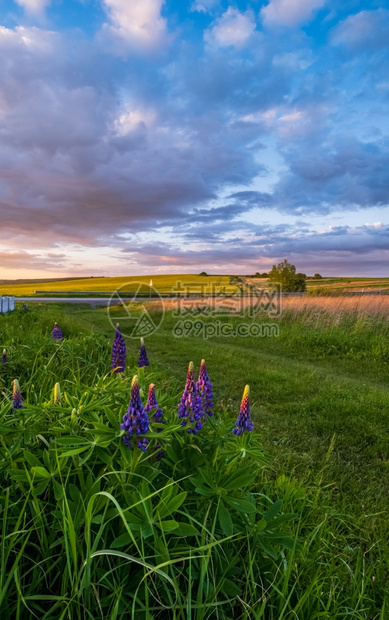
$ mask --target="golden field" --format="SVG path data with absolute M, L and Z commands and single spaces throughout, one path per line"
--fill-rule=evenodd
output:
M 148 289 L 151 279 L 155 289 L 160 292 L 170 292 L 176 287 L 178 282 L 183 283 L 184 288 L 191 292 L 198 292 L 203 287 L 208 287 L 207 292 L 211 290 L 212 285 L 218 291 L 222 286 L 227 291 L 235 291 L 237 287 L 229 285 L 230 276 L 202 276 L 191 274 L 176 274 L 172 275 L 152 275 L 91 278 L 47 281 L 26 281 L 0 284 L 0 295 L 28 296 L 33 295 L 35 290 L 42 291 L 49 291 L 82 293 L 91 291 L 100 292 L 113 292 L 123 287 L 122 291 L 136 291 L 141 283 L 143 291 Z

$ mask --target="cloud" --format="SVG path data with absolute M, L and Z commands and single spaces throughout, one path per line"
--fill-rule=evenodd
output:
M 389 46 L 389 10 L 381 8 L 374 11 L 362 11 L 354 15 L 349 16 L 334 27 L 332 32 L 331 41 L 333 45 L 342 45 L 354 51 L 373 50 Z
M 232 46 L 240 48 L 246 44 L 256 28 L 256 26 L 253 14 L 249 11 L 245 13 L 241 13 L 236 9 L 229 7 L 225 13 L 218 19 L 213 27 L 205 32 L 204 36 L 205 40 L 209 43 L 215 44 L 221 47 L 227 47 Z
M 289 27 L 293 28 L 300 24 L 311 20 L 314 13 L 325 5 L 326 0 L 270 0 L 269 4 L 261 8 L 260 15 L 265 26 L 269 27 L 276 26 Z
M 38 254 L 34 254 L 30 252 L 22 251 L 15 251 L 1 250 L 0 248 L 0 264 L 3 270 L 25 269 L 33 271 L 36 270 L 58 271 L 66 267 L 65 255 L 63 254 L 50 253 L 46 255 Z
M 328 213 L 336 210 L 353 208 L 370 208 L 380 206 L 389 206 L 389 178 L 387 174 L 389 163 L 388 138 L 379 142 L 362 142 L 350 137 L 336 136 L 325 145 L 320 142 L 308 150 L 301 142 L 300 149 L 290 149 L 287 154 L 289 170 L 275 187 L 273 199 L 281 208 L 288 212 L 305 213 L 311 212 Z
M 173 243 L 167 243 L 161 248 L 158 244 L 140 243 L 124 248 L 120 260 L 126 264 L 135 264 L 146 269 L 179 272 L 183 270 L 195 270 L 203 264 L 222 273 L 245 273 L 266 270 L 286 257 L 294 263 L 300 271 L 310 274 L 318 271 L 327 275 L 376 275 L 377 271 L 385 273 L 385 265 L 389 257 L 389 227 L 381 224 L 354 227 L 345 225 L 331 227 L 324 231 L 312 231 L 306 232 L 297 226 L 285 225 L 253 227 L 251 231 L 241 232 L 237 238 L 206 238 L 203 243 L 179 251 Z
M 303 252 L 315 261 L 315 271 L 324 271 L 317 263 L 344 259 L 346 265 L 378 264 L 387 240 L 382 229 L 376 234 L 367 229 L 351 230 L 350 213 L 359 221 L 385 219 L 375 212 L 389 205 L 389 155 L 385 50 L 381 45 L 357 61 L 350 47 L 337 48 L 312 39 L 302 30 L 256 31 L 253 15 L 231 7 L 216 20 L 189 12 L 184 23 L 162 53 L 152 54 L 168 37 L 162 2 L 107 3 L 104 35 L 67 29 L 59 33 L 52 16 L 51 28 L 0 27 L 0 114 L 0 239 L 3 246 L 16 251 L 19 247 L 36 258 L 36 269 L 49 270 L 47 250 L 63 253 L 58 269 L 82 270 L 72 260 L 107 274 L 113 271 L 196 270 L 206 262 L 217 272 L 263 270 L 271 263 L 293 255 L 300 270 L 311 270 Z M 123 55 L 107 54 L 108 30 L 112 41 L 122 41 Z M 328 229 L 333 216 L 344 228 Z M 307 213 L 314 223 L 297 223 Z M 203 22 L 213 22 L 204 36 Z M 178 11 L 171 19 L 179 24 Z
M 41 15 L 44 11 L 47 6 L 51 4 L 51 0 L 15 0 L 16 3 L 24 8 L 28 13 Z
M 191 8 L 192 11 L 196 11 L 204 13 L 211 13 L 213 9 L 219 5 L 220 1 L 221 0 L 195 0 Z
M 111 23 L 105 25 L 105 33 L 124 43 L 142 50 L 152 50 L 158 48 L 163 42 L 166 36 L 166 19 L 161 16 L 161 10 L 164 0 L 102 0 L 103 6 Z

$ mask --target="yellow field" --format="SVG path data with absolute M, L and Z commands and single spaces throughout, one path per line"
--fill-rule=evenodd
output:
M 46 282 L 32 282 L 0 285 L 0 295 L 28 296 L 33 295 L 35 290 L 42 291 L 70 291 L 79 293 L 92 291 L 99 292 L 112 292 L 123 287 L 122 291 L 136 291 L 139 285 L 143 283 L 142 292 L 149 289 L 150 280 L 152 280 L 153 286 L 158 292 L 170 292 L 181 282 L 181 288 L 188 292 L 200 292 L 203 286 L 205 292 L 211 293 L 212 286 L 219 293 L 221 287 L 227 292 L 236 291 L 236 285 L 229 285 L 230 276 L 202 276 L 191 274 L 178 274 L 176 275 L 152 275 L 93 278 Z

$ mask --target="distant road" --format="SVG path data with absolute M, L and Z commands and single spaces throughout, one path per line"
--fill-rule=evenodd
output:
M 15 297 L 15 302 L 22 302 L 26 303 L 33 302 L 51 302 L 74 303 L 78 303 L 94 305 L 108 305 L 110 300 L 109 298 L 93 298 L 61 297 Z M 123 299 L 123 301 L 131 301 L 131 298 L 127 299 Z M 149 301 L 146 298 L 145 301 Z

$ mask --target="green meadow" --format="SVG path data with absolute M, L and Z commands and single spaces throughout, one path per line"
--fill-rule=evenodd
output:
M 287 618 L 385 620 L 389 614 L 389 530 L 388 507 L 389 469 L 389 329 L 386 316 L 374 316 L 347 308 L 341 313 L 284 310 L 282 318 L 225 316 L 218 319 L 235 329 L 240 323 L 277 323 L 279 336 L 204 336 L 204 329 L 188 329 L 177 337 L 177 320 L 169 309 L 159 329 L 145 340 L 151 366 L 137 369 L 139 341 L 127 338 L 127 367 L 123 376 L 110 374 L 110 352 L 114 334 L 106 310 L 60 304 L 32 305 L 0 318 L 0 347 L 7 350 L 8 362 L 0 366 L 0 532 L 0 618 L 72 618 L 252 619 L 279 620 Z M 154 382 L 167 424 L 160 434 L 153 428 L 148 453 L 125 449 L 118 428 L 129 402 L 131 378 L 137 372 L 145 396 L 148 384 Z M 193 360 L 197 372 L 204 357 L 214 389 L 215 413 L 196 437 L 184 436 L 176 415 L 189 361 Z M 250 384 L 253 433 L 236 438 L 231 431 L 238 414 L 244 385 Z M 20 380 L 24 409 L 12 411 L 12 379 Z M 53 322 L 57 320 L 65 336 L 62 343 L 51 342 Z M 160 462 L 154 459 L 158 435 L 166 454 Z M 53 387 L 59 381 L 62 393 L 60 405 L 53 402 Z M 112 319 L 123 314 L 119 308 L 112 310 Z M 204 325 L 215 319 L 204 317 Z

